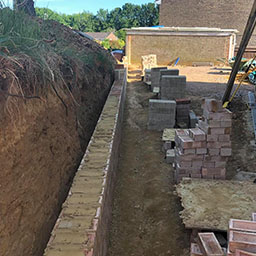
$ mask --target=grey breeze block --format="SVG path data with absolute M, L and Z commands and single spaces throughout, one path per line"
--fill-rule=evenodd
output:
M 160 86 L 160 95 L 161 99 L 166 100 L 171 100 L 180 99 L 185 97 L 186 87 L 186 76 L 165 76 L 165 75 L 161 77 Z
M 166 67 L 154 67 L 156 68 L 152 68 L 151 71 L 151 91 L 153 91 L 154 87 L 159 87 L 160 81 L 160 70 L 163 70 L 168 68 Z
M 172 128 L 175 126 L 176 112 L 176 102 L 171 100 L 164 100 L 150 99 L 149 102 L 149 110 L 148 129 L 151 130 L 163 131 L 165 128 Z

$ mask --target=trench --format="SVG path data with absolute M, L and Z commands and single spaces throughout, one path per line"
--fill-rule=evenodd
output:
M 141 82 L 130 82 L 127 87 L 126 107 L 125 107 L 122 137 L 117 175 L 117 182 L 115 187 L 112 218 L 108 256 L 142 256 L 155 255 L 159 256 L 170 255 L 176 256 L 189 255 L 189 231 L 185 230 L 178 213 L 181 209 L 180 203 L 178 198 L 174 193 L 175 186 L 172 174 L 172 167 L 165 162 L 164 155 L 161 151 L 161 132 L 147 131 L 148 101 L 152 96 L 145 84 Z

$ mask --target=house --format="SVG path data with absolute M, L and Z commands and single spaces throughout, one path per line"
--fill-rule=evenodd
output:
M 228 29 L 235 29 L 239 31 L 237 35 L 237 46 L 239 46 L 242 37 L 254 0 L 215 0 L 217 1 L 209 0 L 163 0 L 159 1 L 155 1 L 160 5 L 160 19 L 159 24 L 168 27 L 206 27 Z M 254 33 L 249 43 L 249 48 L 256 48 L 256 33 Z
M 103 41 L 107 39 L 109 39 L 111 41 L 117 41 L 118 39 L 118 37 L 112 32 L 85 32 L 86 34 L 92 38 L 97 41 Z

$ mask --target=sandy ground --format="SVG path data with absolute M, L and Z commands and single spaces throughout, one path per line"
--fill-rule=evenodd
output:
M 182 224 L 179 215 L 181 208 L 179 199 L 174 193 L 173 168 L 165 163 L 164 155 L 161 151 L 161 132 L 147 131 L 148 100 L 154 96 L 143 82 L 131 81 L 128 86 L 123 133 L 118 172 L 118 180 L 115 191 L 112 227 L 110 235 L 110 244 L 108 256 L 162 256 L 167 255 L 178 256 L 189 255 L 189 233 Z M 233 155 L 227 165 L 228 178 L 232 179 L 239 171 L 256 172 L 256 153 L 250 113 L 246 105 L 246 97 L 249 90 L 254 90 L 253 86 L 243 85 L 229 108 L 234 112 L 233 120 L 232 143 Z M 187 95 L 192 101 L 191 107 L 197 115 L 202 115 L 201 100 L 206 97 L 221 99 L 225 91 L 229 68 L 199 67 L 178 67 L 181 75 L 187 75 Z

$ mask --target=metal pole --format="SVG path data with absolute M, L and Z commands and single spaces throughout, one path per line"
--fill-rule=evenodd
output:
M 224 103 L 228 101 L 233 87 L 236 76 L 239 70 L 240 63 L 245 50 L 247 46 L 255 27 L 256 23 L 256 0 L 255 0 L 249 17 L 247 23 L 241 42 L 239 48 L 234 65 L 228 81 L 225 93 L 222 100 L 223 102 Z

